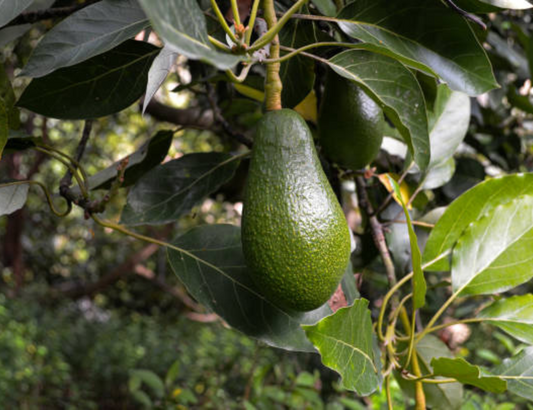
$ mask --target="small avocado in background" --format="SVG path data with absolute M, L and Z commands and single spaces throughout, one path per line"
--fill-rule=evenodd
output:
M 319 139 L 325 155 L 332 161 L 342 167 L 354 170 L 363 168 L 372 162 L 379 152 L 383 137 L 384 127 L 384 117 L 382 109 L 357 85 L 353 82 L 340 76 L 331 70 L 328 70 L 318 118 Z
M 244 255 L 254 282 L 263 295 L 270 301 L 283 309 L 293 311 L 308 311 L 319 307 L 327 301 L 336 289 L 342 277 L 350 257 L 350 234 L 343 212 L 320 164 L 309 128 L 303 118 L 293 110 L 285 109 L 269 112 L 260 120 L 255 137 L 245 194 L 242 224 L 242 240 Z

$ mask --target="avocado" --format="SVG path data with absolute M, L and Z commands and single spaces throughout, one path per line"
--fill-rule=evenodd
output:
M 250 268 L 252 279 L 267 300 L 288 311 L 308 311 L 319 307 L 325 303 L 336 289 L 348 263 L 350 254 L 350 234 L 343 212 L 320 164 L 313 141 L 311 132 L 303 118 L 293 110 L 283 109 L 266 113 L 258 124 L 254 142 L 248 178 L 245 193 L 242 223 L 242 242 L 246 264 Z
M 363 168 L 373 161 L 379 152 L 383 137 L 384 127 L 384 117 L 382 109 L 365 93 L 363 89 L 350 80 L 344 78 L 329 70 L 326 77 L 325 86 L 318 117 L 319 139 L 325 155 L 332 161 L 342 167 L 354 170 Z

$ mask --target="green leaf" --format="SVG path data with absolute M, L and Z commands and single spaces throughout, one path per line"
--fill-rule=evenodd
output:
M 157 91 L 161 86 L 167 77 L 175 62 L 178 56 L 179 55 L 167 46 L 165 46 L 153 62 L 148 75 L 148 82 L 146 92 L 143 103 L 143 113 Z
M 29 184 L 19 184 L 15 185 L 0 185 L 0 216 L 4 215 L 8 215 L 14 212 L 23 207 L 26 201 L 29 188 Z
M 7 143 L 9 131 L 8 124 L 8 117 L 7 108 L 5 104 L 4 99 L 0 97 L 0 159 L 2 158 L 2 154 L 5 147 Z
M 21 151 L 39 146 L 42 142 L 42 138 L 38 137 L 34 137 L 23 132 L 10 130 L 9 129 L 7 142 L 4 148 L 4 154 L 10 154 L 14 152 Z
M 153 406 L 152 400 L 150 398 L 146 393 L 141 390 L 136 390 L 138 391 L 131 392 L 132 395 L 136 401 L 140 403 L 147 408 L 151 409 Z
M 0 27 L 4 26 L 12 20 L 29 7 L 33 0 L 0 0 Z
M 211 193 L 215 191 L 232 177 L 239 163 L 235 158 L 227 154 L 219 153 L 198 153 L 186 155 L 176 160 L 169 161 L 153 169 L 149 173 L 145 174 L 129 192 L 127 204 L 122 213 L 121 222 L 127 225 L 154 224 L 161 224 L 174 221 L 191 210 L 192 207 L 204 199 Z
M 196 0 L 139 0 L 140 4 L 151 21 L 154 28 L 169 47 L 191 59 L 203 61 L 213 65 L 222 70 L 228 69 L 234 66 L 240 61 L 245 60 L 244 56 L 233 55 L 216 51 L 209 41 L 204 15 Z
M 165 388 L 163 383 L 159 376 L 153 372 L 149 370 L 140 369 L 136 369 L 131 371 L 131 377 L 140 380 L 147 385 L 156 397 L 160 398 L 164 397 L 165 393 Z
M 512 393 L 531 401 L 533 401 L 533 347 L 526 347 L 519 354 L 511 358 L 504 360 L 502 364 L 492 370 L 492 373 L 507 378 L 508 390 Z
M 272 346 L 288 350 L 313 352 L 314 348 L 305 335 L 299 324 L 312 324 L 332 312 L 327 304 L 311 312 L 290 314 L 283 311 L 263 297 L 253 282 L 246 266 L 242 249 L 240 228 L 232 225 L 204 225 L 193 229 L 173 242 L 173 244 L 185 250 L 184 252 L 168 249 L 168 259 L 173 270 L 193 297 L 199 302 L 220 316 L 232 327 L 250 336 L 258 339 Z
M 334 17 L 337 13 L 337 9 L 335 3 L 331 0 L 311 0 L 312 2 L 321 14 L 328 17 Z
M 349 390 L 355 391 L 358 395 L 365 396 L 375 391 L 381 385 L 381 373 L 378 367 L 379 358 L 373 348 L 373 336 L 371 316 L 368 307 L 368 301 L 362 299 L 355 301 L 353 306 L 340 309 L 334 314 L 323 319 L 315 325 L 302 326 L 309 340 L 314 344 L 321 354 L 323 364 L 338 372 L 342 377 L 342 387 Z
M 146 87 L 148 70 L 159 49 L 147 43 L 138 41 L 128 40 L 112 50 L 71 67 L 60 69 L 44 77 L 34 79 L 25 90 L 17 104 L 22 107 L 48 117 L 63 119 L 84 119 L 97 118 L 118 112 L 126 108 L 136 101 L 143 93 Z
M 429 114 L 429 122 L 431 154 L 430 168 L 441 165 L 452 157 L 458 147 L 465 137 L 467 132 L 470 121 L 470 98 L 464 93 L 453 91 L 444 84 L 438 85 L 436 98 L 433 109 Z
M 525 294 L 527 295 L 515 296 L 505 299 L 498 300 L 491 305 L 484 309 L 479 313 L 478 317 L 486 320 L 487 322 L 497 326 L 519 340 L 533 346 L 533 294 Z
M 436 261 L 425 269 L 429 271 L 443 271 L 451 269 L 447 256 L 465 229 L 473 222 L 500 205 L 510 201 L 521 195 L 528 194 L 533 194 L 533 174 L 515 174 L 487 180 L 479 184 L 462 195 L 453 202 L 439 220 L 430 235 L 423 254 L 422 263 L 426 265 L 432 261 Z
M 311 59 L 299 55 L 281 63 L 280 76 L 283 84 L 282 93 L 282 104 L 284 107 L 293 108 L 301 102 L 313 89 L 315 80 L 314 63 Z M 287 46 L 293 48 L 299 48 L 308 44 L 318 42 L 313 23 L 308 21 L 295 19 L 289 21 L 280 33 L 279 38 L 281 45 Z
M 437 165 L 431 167 L 424 177 L 422 186 L 424 190 L 432 190 L 440 187 L 444 185 L 451 180 L 455 172 L 455 161 L 453 157 L 451 157 Z
M 382 107 L 384 111 L 400 132 L 404 140 L 413 154 L 416 162 L 421 169 L 425 169 L 430 162 L 430 150 L 428 124 L 424 97 L 420 86 L 412 72 L 399 62 L 391 58 L 363 50 L 348 50 L 336 55 L 327 62 L 331 68 L 340 75 L 355 82 L 362 87 L 375 102 Z
M 458 410 L 462 408 L 463 402 L 463 386 L 459 383 L 448 383 L 446 384 L 425 384 L 423 385 L 427 403 L 432 409 L 439 410 Z M 417 345 L 417 352 L 421 369 L 423 374 L 429 374 L 433 372 L 430 362 L 434 358 L 446 357 L 447 358 L 453 358 L 454 356 L 447 346 L 438 338 L 432 335 L 426 335 Z M 414 397 L 414 382 L 408 381 L 403 378 L 400 373 L 395 372 L 395 377 L 402 388 L 409 397 Z
M 399 185 L 394 179 L 389 176 L 389 180 L 393 188 L 396 198 L 400 201 L 406 218 L 410 244 L 411 254 L 411 258 L 413 269 L 413 307 L 415 310 L 425 306 L 425 298 L 427 290 L 427 286 L 421 264 L 421 255 L 416 234 L 414 230 L 409 212 L 401 194 Z
M 454 291 L 459 292 L 463 295 L 474 295 L 500 293 L 526 282 L 533 277 L 533 271 L 530 266 L 533 255 L 533 196 L 521 196 L 514 200 L 498 207 L 470 225 L 458 241 L 454 249 L 452 267 L 452 284 Z
M 104 0 L 82 9 L 63 20 L 45 35 L 33 52 L 29 60 L 20 75 L 32 77 L 41 77 L 63 67 L 69 67 L 112 49 L 128 39 L 133 37 L 150 24 L 136 0 Z
M 133 184 L 146 173 L 153 168 L 161 163 L 166 156 L 171 145 L 174 133 L 173 131 L 164 130 L 159 132 L 136 151 L 128 156 L 129 160 L 124 175 L 124 181 L 120 186 L 125 187 Z M 111 184 L 116 178 L 118 174 L 117 167 L 123 159 L 121 159 L 109 167 L 90 177 L 88 183 L 91 190 L 110 188 Z
M 173 382 L 174 383 L 178 376 L 180 371 L 180 361 L 178 358 L 172 365 L 167 372 L 167 373 L 165 377 L 165 384 L 168 388 L 172 387 Z
M 355 0 L 341 11 L 338 17 L 340 27 L 347 35 L 367 43 L 375 51 L 394 57 L 415 68 L 430 73 L 437 73 L 452 89 L 471 95 L 478 95 L 498 87 L 488 58 L 469 25 L 458 13 L 446 7 L 438 0 L 406 0 L 392 2 L 388 0 Z
M 448 377 L 457 379 L 461 383 L 475 386 L 489 392 L 496 393 L 502 393 L 506 391 L 507 387 L 507 382 L 496 376 L 485 376 L 479 367 L 471 364 L 461 358 L 457 358 L 453 359 L 441 357 L 431 361 L 431 365 L 433 369 L 433 373 L 438 376 Z

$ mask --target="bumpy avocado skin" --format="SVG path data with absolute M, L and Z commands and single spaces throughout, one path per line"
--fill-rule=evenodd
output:
M 334 162 L 343 167 L 355 170 L 363 168 L 374 160 L 378 153 L 382 142 L 384 129 L 384 116 L 381 108 L 358 86 L 353 82 L 342 77 L 330 70 L 327 74 L 324 92 L 319 112 L 318 123 L 320 143 L 326 156 Z
M 292 110 L 284 109 L 267 113 L 259 123 L 255 138 L 245 195 L 242 223 L 242 239 L 244 255 L 254 281 L 266 298 L 285 310 L 308 311 L 319 307 L 328 300 L 337 287 L 349 260 L 350 252 L 350 235 L 343 212 L 323 171 L 315 149 L 311 133 L 303 118 Z

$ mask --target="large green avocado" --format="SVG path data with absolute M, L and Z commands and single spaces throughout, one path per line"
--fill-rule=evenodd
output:
M 330 70 L 327 74 L 324 92 L 318 116 L 319 139 L 325 154 L 329 159 L 343 167 L 355 170 L 363 168 L 374 160 L 378 153 L 383 139 L 384 117 L 382 110 L 363 90 L 353 82 L 342 77 Z
M 350 252 L 350 234 L 343 212 L 323 171 L 315 149 L 311 133 L 303 118 L 295 111 L 285 109 L 268 112 L 260 121 L 254 141 L 252 156 L 245 194 L 242 224 L 242 240 L 245 259 L 255 283 L 266 298 L 284 310 L 306 311 L 313 310 L 326 302 L 335 290 L 348 263 Z

